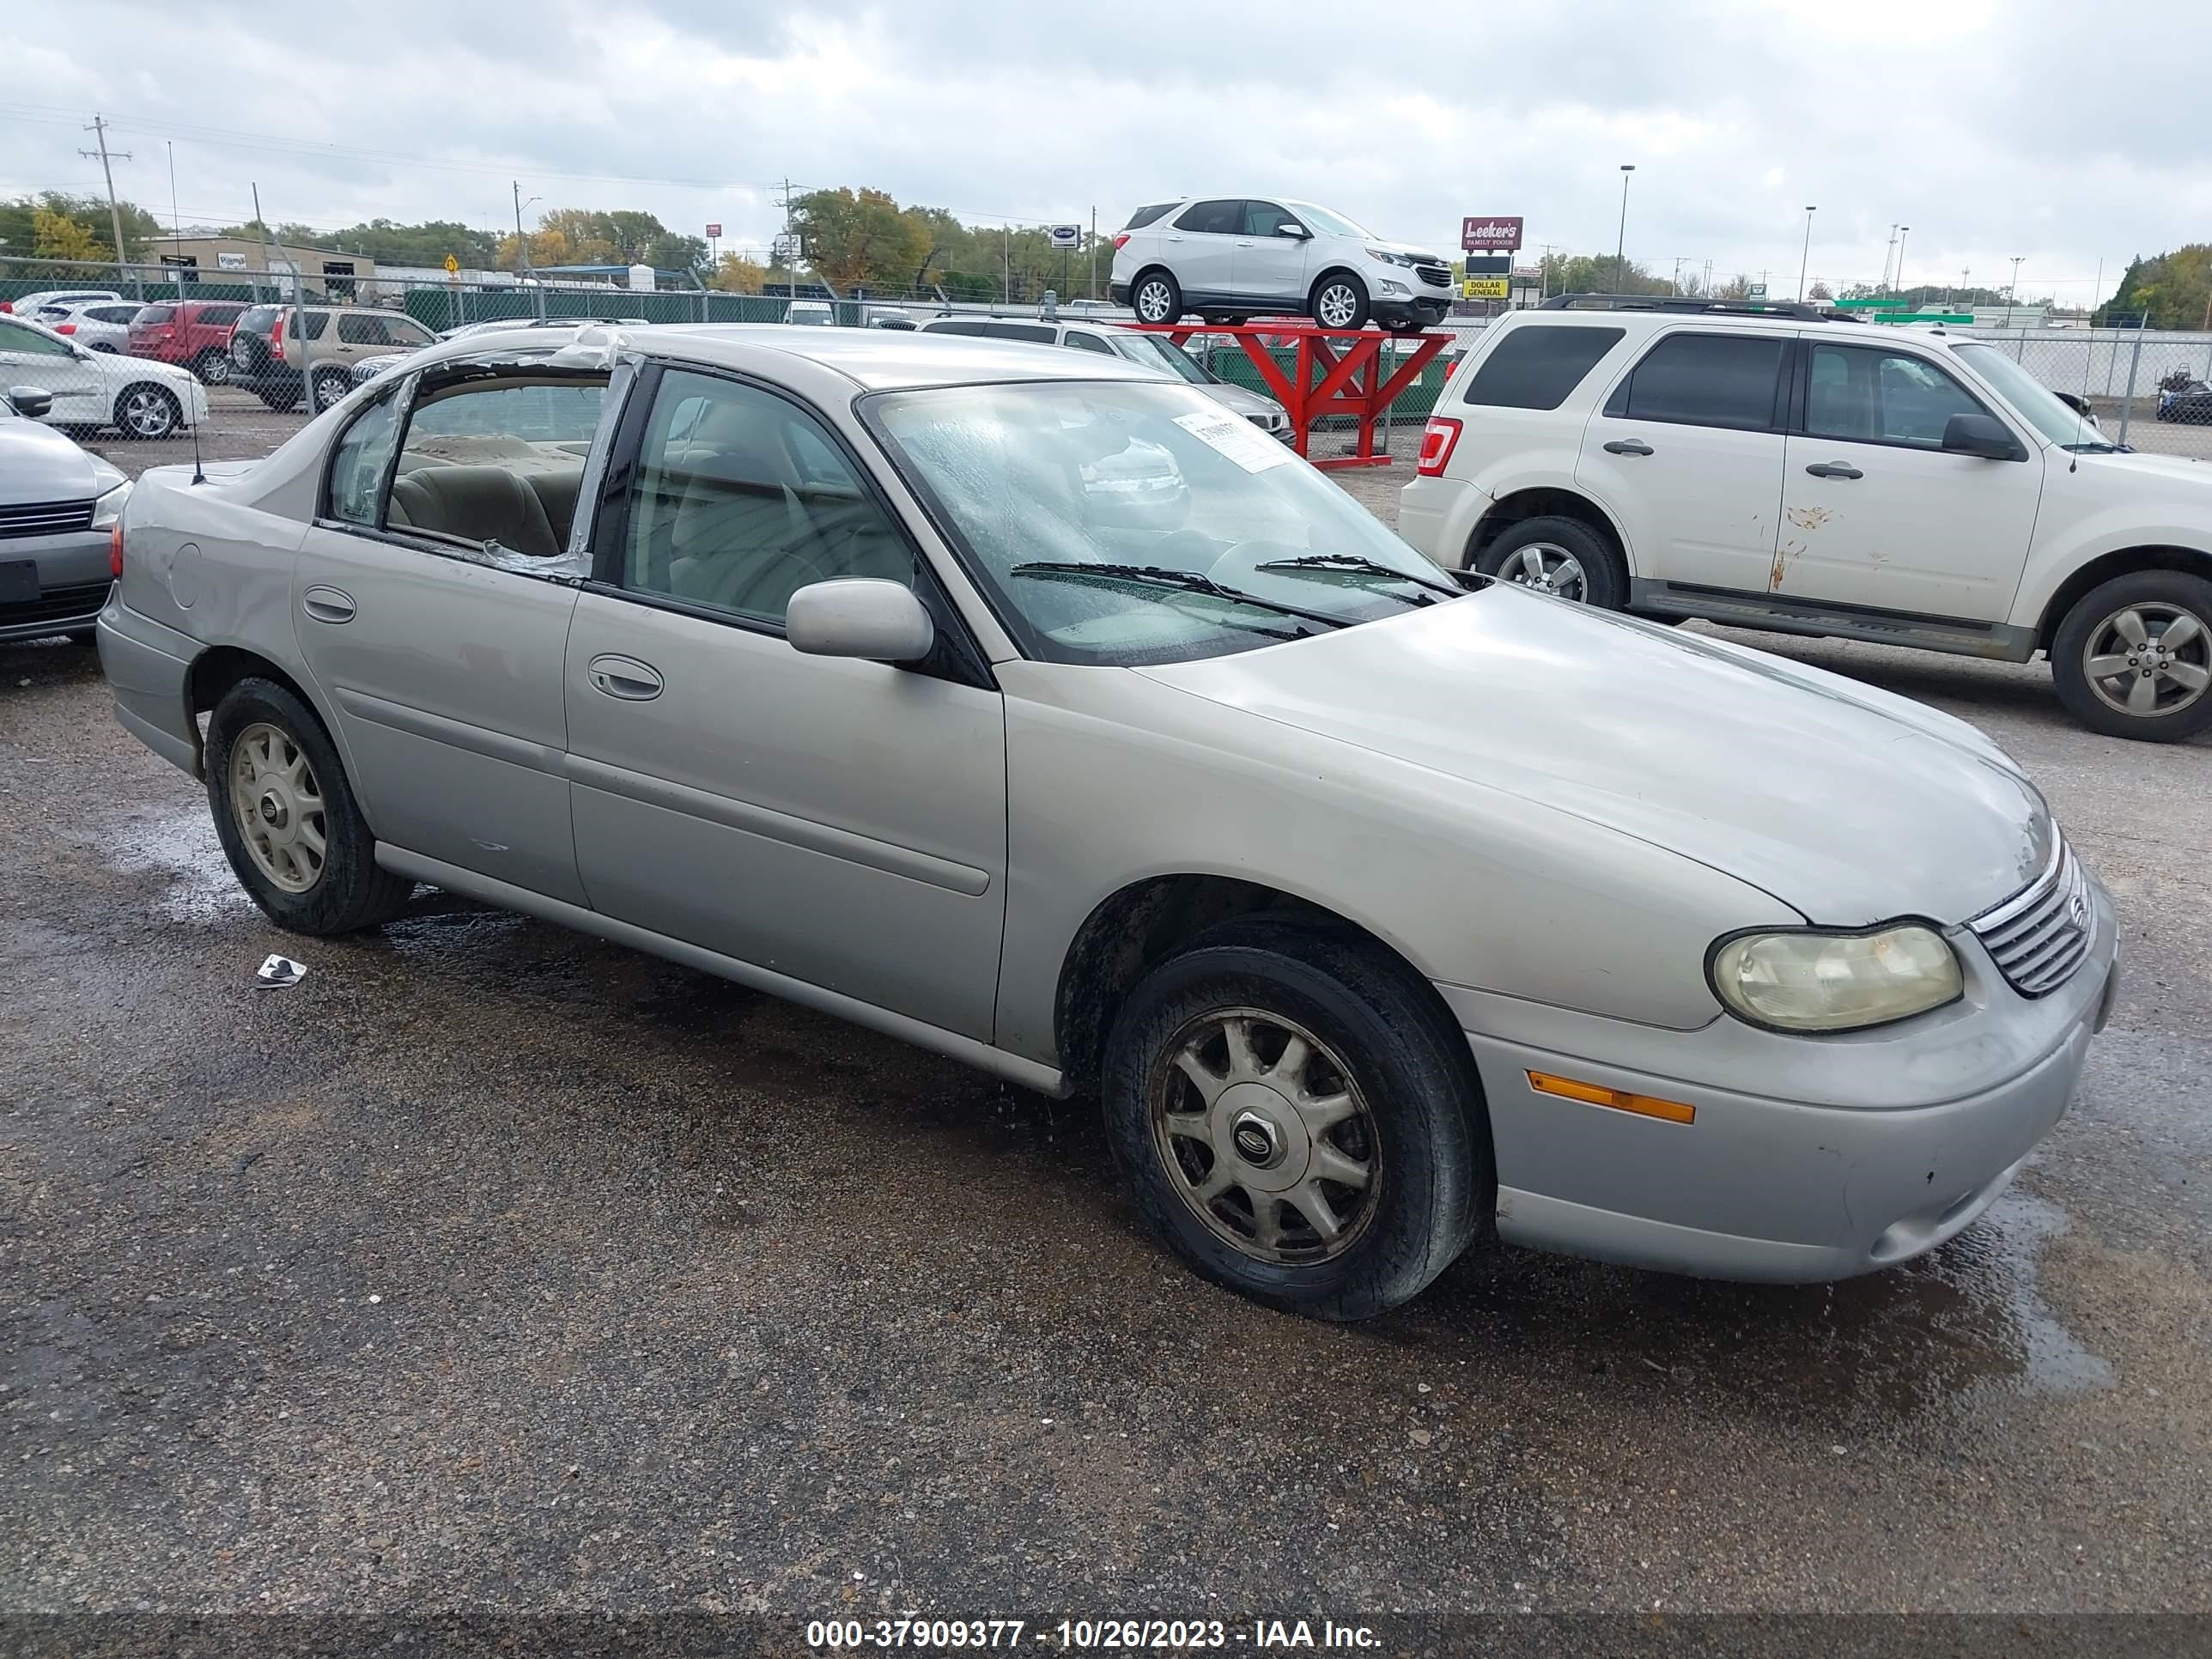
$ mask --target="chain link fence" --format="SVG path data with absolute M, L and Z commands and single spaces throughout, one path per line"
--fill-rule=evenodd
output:
M 2040 329 L 2022 330 L 1960 329 L 1951 331 L 2004 351 L 2048 389 L 2086 405 L 2106 439 L 2145 451 L 2212 459 L 2212 333 L 2115 329 Z

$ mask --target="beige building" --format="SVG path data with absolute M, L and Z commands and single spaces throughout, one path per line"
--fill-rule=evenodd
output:
M 306 283 L 336 298 L 351 298 L 356 284 L 375 276 L 375 262 L 362 255 L 305 246 L 264 244 L 257 240 L 214 236 L 161 239 L 152 249 L 165 264 L 183 264 L 193 270 L 202 280 L 219 280 L 224 272 L 276 276 L 288 280 L 296 270 Z

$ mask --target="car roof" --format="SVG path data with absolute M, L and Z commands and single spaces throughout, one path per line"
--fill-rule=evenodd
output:
M 1836 319 L 1812 319 L 1691 309 L 1583 308 L 1548 309 L 1532 307 L 1510 312 L 1496 322 L 1520 325 L 1534 324 L 1618 328 L 1630 323 L 1647 325 L 1653 330 L 1663 325 L 1684 326 L 1704 331 L 1717 329 L 1754 332 L 1778 331 L 1839 339 L 1861 345 L 1899 337 L 1948 345 L 1950 338 L 1938 327 L 1917 329 L 1908 335 L 1900 328 Z
M 866 391 L 1024 380 L 1157 380 L 1157 373 L 1118 357 L 1093 353 L 1075 356 L 1060 346 L 925 331 L 844 327 L 796 331 L 787 325 L 674 323 L 636 330 L 607 329 L 627 349 L 661 361 L 755 370 L 769 368 L 763 355 L 817 366 Z M 418 360 L 427 367 L 490 349 L 501 357 L 542 344 L 554 349 L 585 343 L 574 330 L 551 329 L 501 332 L 496 348 L 464 338 L 425 349 Z

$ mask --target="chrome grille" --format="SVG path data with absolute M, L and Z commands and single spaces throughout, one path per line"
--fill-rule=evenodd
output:
M 0 506 L 0 538 L 47 535 L 87 530 L 90 527 L 94 508 L 94 501 L 88 500 L 24 503 Z
M 2062 986 L 2085 960 L 2091 939 L 2093 910 L 2086 872 L 2062 838 L 2051 866 L 2028 888 L 1969 922 L 2009 983 L 2025 997 L 2041 997 Z
M 1426 284 L 1432 287 L 1449 287 L 1450 275 L 1448 268 L 1440 264 L 1419 264 L 1414 267 L 1417 276 Z

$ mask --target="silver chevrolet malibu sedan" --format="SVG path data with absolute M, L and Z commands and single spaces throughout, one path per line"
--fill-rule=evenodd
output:
M 1276 1307 L 1334 1319 L 1370 1316 L 1414 1295 L 1479 1236 L 1650 1267 L 1753 1280 L 1832 1279 L 1911 1259 L 1973 1221 L 2063 1112 L 2116 988 L 2113 912 L 2014 763 L 1971 726 L 1894 696 L 1737 646 L 1440 572 L 1326 480 L 1199 391 L 1115 360 L 1026 345 L 878 331 L 661 327 L 518 333 L 448 343 L 347 398 L 258 463 L 149 471 L 128 501 L 100 646 L 122 725 L 200 780 L 236 877 L 281 927 L 319 936 L 378 926 L 422 882 L 619 941 L 863 1024 L 1051 1094 L 1095 1091 L 1141 1213 L 1202 1274 Z

